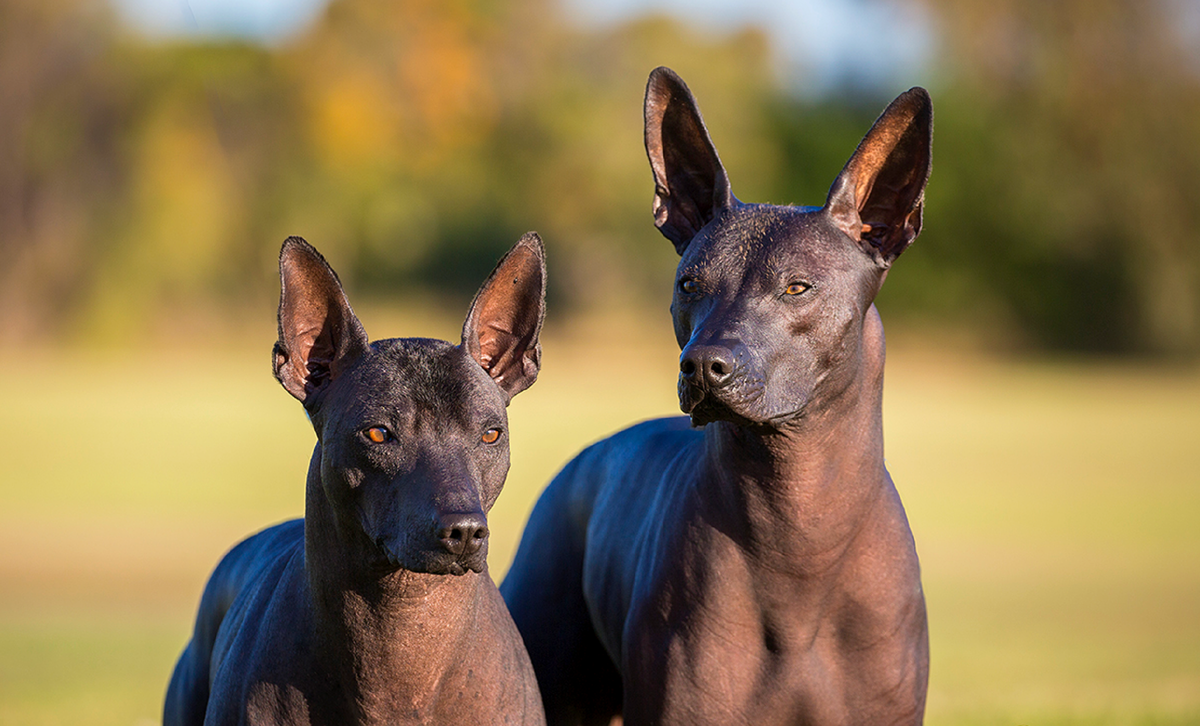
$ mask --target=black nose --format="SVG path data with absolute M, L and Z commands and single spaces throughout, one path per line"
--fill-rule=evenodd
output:
M 489 533 L 485 518 L 479 513 L 453 513 L 439 517 L 439 528 L 435 534 L 447 551 L 456 556 L 471 555 L 477 553 L 486 541 Z
M 728 384 L 732 378 L 734 355 L 730 349 L 723 346 L 707 345 L 705 346 L 688 346 L 681 355 L 680 368 L 682 377 L 689 382 L 698 385 L 705 385 L 710 388 L 720 388 Z

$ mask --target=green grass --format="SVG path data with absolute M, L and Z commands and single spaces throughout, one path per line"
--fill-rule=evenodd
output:
M 1200 724 L 1200 443 L 1200 376 L 1121 367 L 980 363 L 940 363 L 927 356 L 894 356 L 891 361 L 885 405 L 888 463 L 904 497 L 918 541 L 930 611 L 933 666 L 929 707 L 930 723 L 997 724 Z
M 928 724 L 1200 724 L 1200 374 L 1132 367 L 989 361 L 894 348 L 889 362 L 885 412 L 888 464 L 905 501 L 921 555 L 930 614 L 933 659 Z M 302 511 L 304 476 L 314 437 L 300 407 L 270 378 L 264 346 L 254 352 L 123 354 L 5 354 L 0 364 L 0 585 L 0 724 L 136 724 L 156 722 L 169 670 L 186 639 L 203 580 L 225 549 L 241 536 Z M 553 331 L 546 341 L 544 375 L 510 409 L 514 457 L 509 482 L 492 515 L 492 572 L 501 577 L 536 494 L 558 467 L 587 442 L 642 418 L 674 413 L 674 356 L 669 329 L 641 331 L 614 353 L 596 355 L 631 334 L 616 323 Z M 450 336 L 454 325 L 428 329 L 392 326 L 381 329 Z

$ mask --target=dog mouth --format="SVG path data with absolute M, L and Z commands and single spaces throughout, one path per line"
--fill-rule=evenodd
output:
M 376 539 L 377 567 L 384 575 L 402 570 L 420 574 L 462 576 L 469 572 L 482 573 L 486 567 L 486 546 L 482 551 L 467 555 L 459 555 L 433 550 L 423 550 L 413 553 L 404 553 L 401 547 L 391 546 L 382 539 Z
M 707 386 L 689 381 L 681 375 L 678 382 L 678 392 L 681 411 L 691 417 L 694 426 L 699 427 L 717 421 L 727 421 L 735 424 L 752 426 L 768 423 L 771 417 L 763 412 L 764 389 L 762 385 L 753 385 L 741 379 L 730 385 L 714 389 Z
M 469 572 L 482 573 L 485 568 L 485 559 L 481 557 L 462 557 L 444 562 L 436 562 L 430 565 L 428 572 L 435 574 L 462 576 Z
M 417 557 L 401 559 L 388 555 L 388 563 L 391 570 L 406 570 L 410 572 L 437 575 L 462 576 L 469 572 L 482 573 L 485 568 L 485 559 L 481 557 L 457 557 L 430 552 Z

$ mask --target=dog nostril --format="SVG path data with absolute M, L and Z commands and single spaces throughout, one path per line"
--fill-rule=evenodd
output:
M 726 375 L 726 367 L 723 361 L 715 360 L 710 365 L 711 372 L 718 377 Z
M 470 544 L 474 545 L 475 549 L 482 545 L 483 541 L 489 536 L 489 532 L 487 528 L 482 526 L 475 529 L 471 537 Z
M 684 359 L 681 363 L 681 373 L 685 376 L 690 376 L 694 375 L 696 366 L 693 360 L 689 358 L 690 359 Z
M 448 528 L 438 531 L 438 538 L 442 543 L 446 550 L 455 555 L 462 554 L 464 547 L 463 530 L 455 528 Z
M 489 534 L 487 526 L 481 523 L 479 519 L 471 518 L 466 518 L 466 520 L 452 523 L 439 529 L 436 534 L 445 549 L 453 555 L 468 555 L 476 553 L 481 549 Z

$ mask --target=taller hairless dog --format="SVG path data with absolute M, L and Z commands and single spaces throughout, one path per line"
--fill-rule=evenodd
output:
M 660 67 L 650 75 L 645 104 L 645 142 L 655 182 L 654 222 L 680 253 L 672 310 L 680 357 L 679 398 L 685 417 L 648 421 L 587 448 L 552 481 L 535 508 L 502 591 L 529 650 L 551 724 L 604 724 L 620 712 L 626 724 L 917 724 L 923 719 L 928 667 L 927 620 L 914 542 L 896 489 L 884 465 L 881 407 L 884 355 L 883 329 L 873 301 L 892 264 L 918 234 L 930 162 L 932 106 L 926 91 L 915 87 L 887 106 L 833 184 L 822 208 L 744 204 L 735 198 L 690 90 L 672 71 Z

